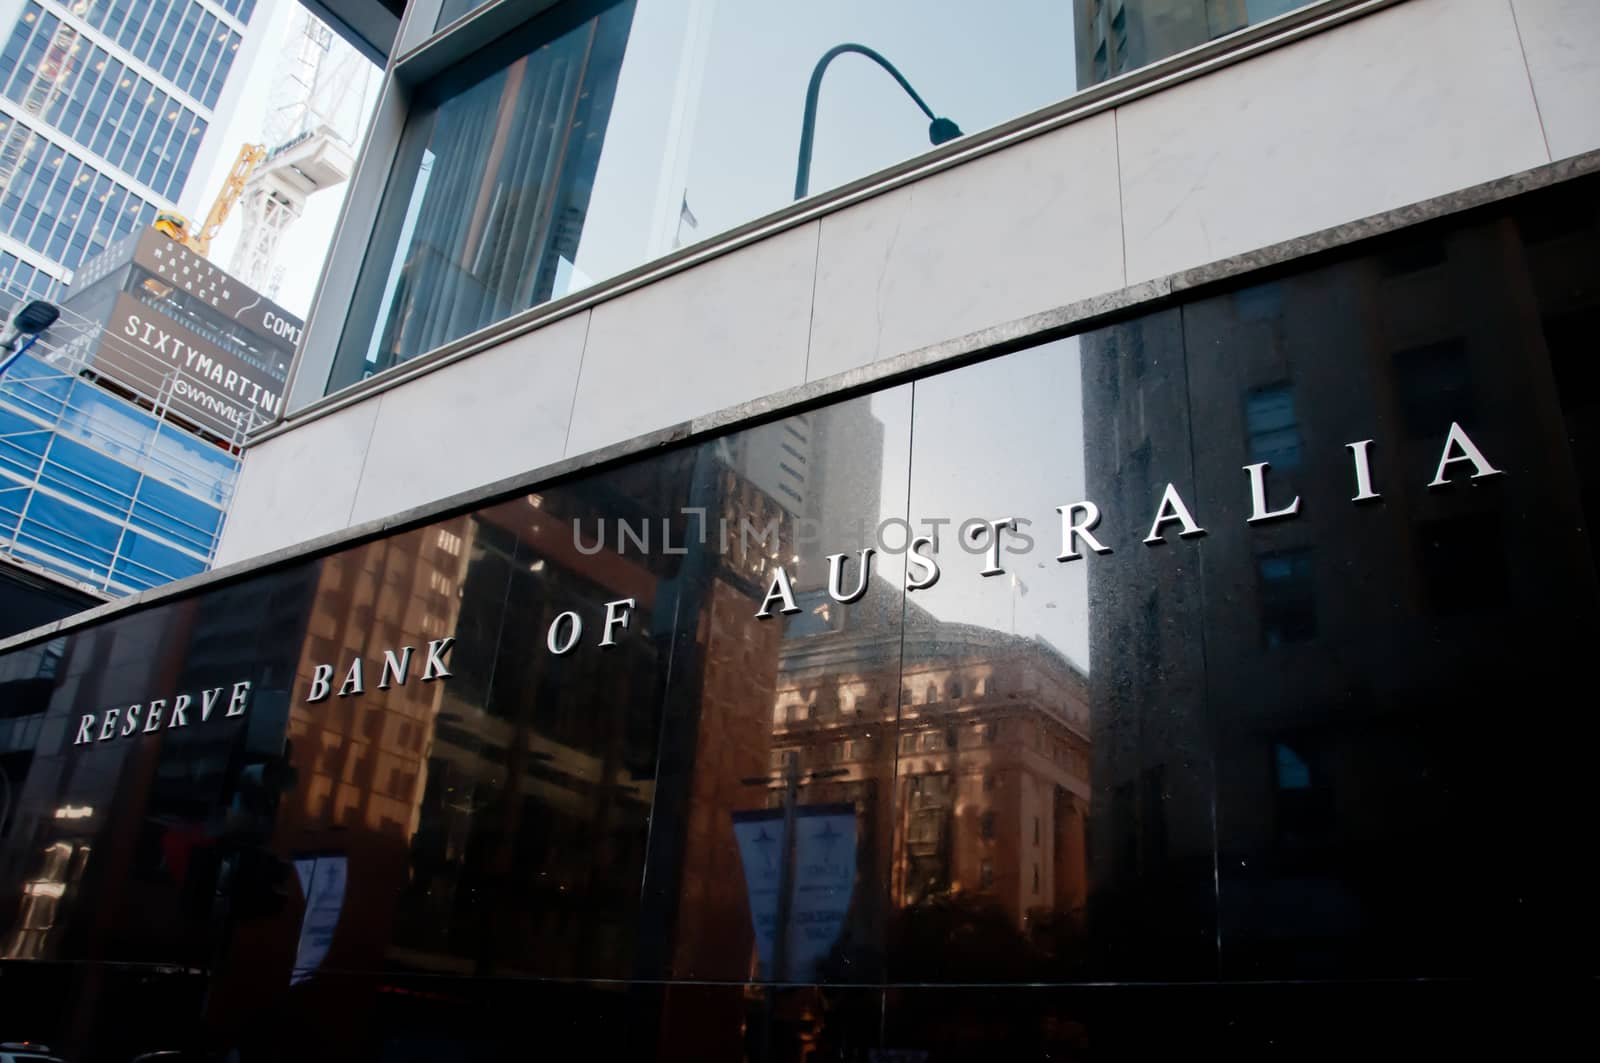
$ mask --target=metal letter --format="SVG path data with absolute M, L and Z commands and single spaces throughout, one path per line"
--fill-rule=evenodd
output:
M 829 571 L 828 589 L 830 597 L 842 604 L 849 604 L 861 598 L 866 592 L 870 575 L 871 560 L 875 551 L 870 546 L 860 551 L 861 559 L 857 585 L 853 591 L 846 593 L 842 586 L 844 562 L 847 555 L 843 553 L 828 555 Z
M 345 679 L 337 692 L 337 696 L 342 698 L 353 695 L 359 695 L 364 693 L 364 673 L 362 660 L 359 656 L 353 659 Z
M 1502 471 L 1491 466 L 1478 448 L 1457 423 L 1452 422 L 1435 478 L 1427 486 L 1431 488 L 1447 486 L 1446 470 L 1449 465 L 1462 461 L 1470 461 L 1474 467 L 1473 479 L 1501 475 Z M 1452 456 L 1452 448 L 1459 448 L 1463 453 Z
M 1373 489 L 1372 485 L 1369 448 L 1374 440 L 1368 439 L 1345 445 L 1352 451 L 1355 469 L 1357 493 L 1350 501 L 1357 502 L 1374 500 L 1380 497 Z
M 96 716 L 92 713 L 82 715 L 74 745 L 90 743 L 93 739 L 92 734 Z
M 1269 463 L 1263 462 L 1242 467 L 1250 475 L 1252 500 L 1252 513 L 1246 523 L 1254 523 L 1293 516 L 1298 513 L 1301 499 L 1297 495 L 1288 506 L 1274 511 L 1267 510 L 1265 472 L 1269 467 Z
M 636 608 L 637 603 L 635 598 L 628 598 L 606 603 L 606 611 L 603 637 L 600 643 L 601 648 L 615 645 L 614 628 L 619 626 L 624 630 L 628 629 L 630 618 L 629 610 Z
M 109 709 L 104 717 L 98 740 L 103 741 L 107 740 L 115 735 L 117 720 L 121 713 L 121 709 Z
M 408 675 L 409 667 L 414 650 L 413 646 L 404 646 L 400 656 L 397 658 L 393 650 L 384 650 L 384 661 L 380 671 L 380 680 L 377 689 L 389 689 L 392 681 L 399 685 L 405 685 Z
M 139 718 L 143 708 L 140 704 L 134 704 L 127 709 L 119 735 L 125 737 L 135 732 L 139 726 Z
M 980 575 L 989 576 L 1004 574 L 1004 570 L 999 564 L 1000 540 L 1000 530 L 1008 528 L 1015 529 L 1015 520 L 1011 517 L 994 520 L 986 520 L 981 523 L 989 529 L 989 540 L 987 548 L 987 560 L 984 568 L 980 571 Z
M 332 664 L 322 664 L 315 667 L 310 687 L 305 700 L 309 704 L 328 698 L 331 688 Z
M 456 640 L 453 636 L 430 641 L 426 649 L 426 663 L 424 671 L 420 678 L 423 682 L 451 676 L 452 674 L 446 667 L 443 660 L 444 655 L 449 652 Z
M 1077 546 L 1077 541 L 1080 537 L 1097 554 L 1110 553 L 1110 549 L 1102 544 L 1091 532 L 1098 524 L 1102 517 L 1097 505 L 1088 499 L 1055 508 L 1062 518 L 1062 550 L 1056 559 L 1063 562 L 1082 558 Z M 1073 519 L 1073 514 L 1081 511 L 1084 518 L 1076 523 Z
M 207 722 L 219 699 L 223 688 L 219 687 L 202 692 L 202 707 L 201 712 L 202 722 Z
M 230 696 L 229 705 L 225 715 L 229 717 L 236 717 L 242 715 L 245 711 L 249 694 L 251 689 L 251 681 L 245 680 L 235 683 Z
M 1173 484 L 1169 483 L 1165 489 L 1149 534 L 1142 542 L 1150 545 L 1154 545 L 1166 542 L 1160 528 L 1165 523 L 1176 520 L 1181 523 L 1180 537 L 1189 537 L 1203 535 L 1204 531 L 1197 524 Z
M 930 588 L 937 583 L 941 575 L 941 571 L 935 556 L 931 554 L 925 556 L 918 553 L 918 548 L 925 545 L 936 548 L 935 538 L 929 536 L 914 538 L 910 544 L 907 560 L 907 564 L 926 570 L 926 575 L 919 577 L 908 576 L 907 584 L 908 590 L 918 590 Z
M 772 582 L 759 610 L 755 615 L 757 619 L 767 619 L 771 616 L 770 607 L 775 599 L 782 601 L 780 612 L 785 615 L 801 612 L 799 606 L 795 603 L 792 586 L 788 574 L 780 564 L 775 569 Z
M 150 702 L 146 715 L 146 721 L 143 729 L 143 733 L 149 733 L 159 729 L 163 713 L 166 703 L 166 699 L 155 699 Z
M 574 611 L 567 611 L 558 615 L 552 622 L 547 634 L 547 646 L 551 652 L 557 655 L 562 655 L 570 651 L 576 644 L 581 634 L 582 626 L 581 616 Z M 558 635 L 562 622 L 570 617 L 570 635 L 564 643 L 558 645 Z
M 169 729 L 187 726 L 188 721 L 185 713 L 192 700 L 189 694 L 180 694 L 175 697 L 171 714 L 168 724 Z

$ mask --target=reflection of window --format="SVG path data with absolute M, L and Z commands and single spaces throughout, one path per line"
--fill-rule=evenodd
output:
M 1275 780 L 1275 823 L 1280 841 L 1285 843 L 1314 842 L 1324 840 L 1333 831 L 1335 812 L 1330 776 L 1324 765 L 1327 759 L 1326 751 L 1308 738 L 1297 736 L 1273 744 L 1272 751 Z
M 926 688 L 925 693 L 926 702 L 930 704 L 940 701 L 937 684 L 929 683 Z
M 1458 338 L 1398 352 L 1393 356 L 1398 397 L 1407 434 L 1412 439 L 1438 437 L 1442 440 L 1452 422 L 1468 424 L 1474 420 L 1474 404 L 1470 368 L 1464 339 Z
M 1040 870 L 1039 866 L 1036 862 L 1033 866 L 1033 880 L 1032 891 L 1035 895 L 1040 892 Z
M 1294 642 L 1302 642 L 1317 635 L 1317 594 L 1309 551 L 1286 551 L 1281 554 L 1267 554 L 1256 560 L 1256 569 L 1261 577 L 1261 638 L 1268 649 Z
M 1033 844 L 1038 847 L 1041 843 L 1041 822 L 1039 817 L 1035 816 L 1033 819 Z
M 899 744 L 900 752 L 908 754 L 915 752 L 916 748 L 917 736 L 913 732 L 901 735 Z
M 1246 416 L 1249 450 L 1253 462 L 1267 462 L 1274 468 L 1286 469 L 1297 467 L 1300 462 L 1300 435 L 1295 411 L 1292 386 L 1285 383 L 1254 390 L 1246 396 Z
M 1264 645 L 1270 649 L 1289 643 L 1308 640 L 1316 635 L 1317 623 L 1311 550 L 1298 550 L 1265 555 L 1258 559 L 1261 628 Z
M 985 696 L 988 691 L 988 681 L 987 677 L 980 677 L 975 681 L 974 690 L 974 696 L 979 697 Z
M 962 686 L 959 680 L 952 679 L 948 685 L 949 697 L 953 701 L 962 697 Z
M 980 819 L 980 829 L 981 837 L 986 840 L 991 840 L 995 837 L 996 829 L 996 814 L 992 811 L 988 811 L 983 813 Z
M 993 872 L 993 861 L 989 859 L 983 859 L 980 865 L 980 888 L 985 889 L 992 888 L 994 875 Z
M 912 692 L 910 687 L 903 687 L 901 693 L 901 703 L 904 705 L 910 705 L 914 703 Z
M 915 846 L 928 846 L 935 845 L 941 840 L 944 815 L 942 811 L 935 809 L 916 813 L 912 818 L 908 830 L 908 841 Z
M 995 787 L 995 776 L 992 774 L 984 774 L 982 781 L 982 788 L 984 792 L 992 792 Z

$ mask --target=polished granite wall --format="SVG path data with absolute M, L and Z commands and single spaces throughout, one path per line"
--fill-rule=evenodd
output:
M 496 503 L 116 616 L 0 656 L 0 763 L 10 787 L 0 846 L 0 1039 L 42 1039 L 80 1059 L 121 1059 L 158 1047 L 240 1048 L 240 1058 L 488 1059 L 534 1054 L 677 1059 L 1073 1059 L 1191 1050 L 1532 1049 L 1574 1027 L 1593 988 L 1588 762 L 1594 727 L 1580 683 L 1596 630 L 1594 329 L 1600 324 L 1600 220 L 1593 181 L 1578 181 L 1160 305 L 1131 318 L 754 427 L 531 488 Z M 796 890 L 781 958 L 774 898 L 792 806 Z M 250 683 L 246 712 L 199 717 L 204 691 Z M 380 687 L 386 652 L 416 647 L 405 682 Z M 1063 544 L 1060 507 L 1092 536 Z M 421 679 L 430 644 L 451 674 Z M 196 707 L 174 728 L 172 706 L 187 692 Z

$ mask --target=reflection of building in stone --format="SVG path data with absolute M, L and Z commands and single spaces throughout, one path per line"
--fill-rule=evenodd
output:
M 728 563 L 742 567 L 746 576 L 764 585 L 770 578 L 770 559 L 782 558 L 799 589 L 822 586 L 828 571 L 823 555 L 857 541 L 868 545 L 879 516 L 885 427 L 872 412 L 869 400 L 841 403 L 728 436 L 712 444 L 724 469 L 723 514 L 728 532 Z M 756 536 L 776 521 L 782 532 L 759 550 Z M 741 528 L 746 524 L 757 531 L 741 538 Z
M 811 786 L 808 801 L 856 801 L 867 830 L 897 837 L 890 875 L 892 903 L 903 908 L 946 893 L 998 903 L 1021 929 L 1036 912 L 1080 913 L 1087 894 L 1084 826 L 1091 794 L 1087 678 L 1045 643 L 964 624 L 943 623 L 908 601 L 903 630 L 873 624 L 870 602 L 900 602 L 885 586 L 848 610 L 820 596 L 810 596 L 806 613 L 792 619 L 783 645 L 773 723 L 773 769 L 797 759 L 801 770 L 839 770 L 843 775 Z M 899 704 L 899 731 L 890 723 Z
M 1098 330 L 1080 340 L 1083 383 L 1086 497 L 1096 502 L 1105 518 L 1096 533 L 1114 553 L 1085 557 L 1088 575 L 1094 795 L 1089 858 L 1096 930 L 1108 940 L 1161 939 L 1168 943 L 1198 906 L 1211 903 L 1213 829 L 1205 758 L 1196 754 L 1206 748 L 1198 594 L 1192 568 L 1177 551 L 1190 549 L 1189 542 L 1152 548 L 1140 544 L 1167 481 L 1191 494 L 1190 446 L 1179 321 L 1176 313 L 1162 313 Z
M 660 554 L 582 553 L 574 542 L 573 521 L 614 511 L 612 499 L 588 483 L 519 499 L 480 513 L 473 537 L 476 557 L 457 630 L 459 657 L 436 724 L 421 818 L 411 844 L 409 881 L 396 959 L 426 970 L 470 968 L 482 973 L 618 973 L 628 962 L 629 928 L 617 922 L 639 885 L 654 766 L 660 663 L 654 637 L 660 600 Z M 610 649 L 597 647 L 604 601 L 635 599 L 629 628 Z M 578 647 L 566 656 L 548 652 L 545 637 L 558 615 L 577 612 L 586 625 Z
M 1538 601 L 1537 616 L 1555 617 L 1590 565 L 1578 536 L 1518 558 L 1518 527 L 1581 525 L 1570 469 L 1559 462 L 1512 465 L 1539 438 L 1560 454 L 1558 393 L 1542 347 L 1554 334 L 1548 320 L 1541 337 L 1525 281 L 1512 284 L 1522 304 L 1506 303 L 1507 261 L 1565 278 L 1591 246 L 1546 244 L 1522 227 L 1496 220 L 1443 232 L 1425 228 L 1391 239 L 1377 252 L 1195 301 L 1182 310 L 1182 327 L 1167 313 L 1083 337 L 1088 496 L 1100 503 L 1111 557 L 1089 561 L 1095 724 L 1097 886 L 1159 888 L 1163 867 L 1197 911 L 1217 888 L 1236 957 L 1276 956 L 1286 965 L 1333 961 L 1382 925 L 1380 950 L 1399 955 L 1409 940 L 1478 918 L 1473 899 L 1519 888 L 1477 868 L 1477 844 L 1450 836 L 1460 822 L 1486 829 L 1487 810 L 1416 801 L 1417 778 L 1471 777 L 1484 733 L 1503 745 L 1516 739 L 1501 719 L 1467 715 L 1459 677 L 1477 674 L 1479 704 L 1492 705 L 1490 662 L 1514 655 L 1542 661 L 1578 629 L 1474 623 L 1474 616 Z M 1429 489 L 1451 422 L 1459 422 L 1505 476 L 1469 483 L 1461 465 L 1451 486 Z M 1165 483 L 1178 485 L 1206 536 L 1150 548 L 1141 546 Z M 1248 465 L 1266 462 L 1268 508 L 1302 500 L 1295 517 L 1252 524 Z M 1426 906 L 1382 908 L 1360 885 L 1384 877 L 1436 895 Z M 1357 505 L 1351 443 L 1371 439 L 1371 479 L 1380 499 Z M 1593 320 L 1594 293 L 1546 280 L 1569 293 L 1575 321 Z M 1203 798 L 1207 762 L 1215 764 L 1215 827 Z M 1220 869 L 1214 886 L 1209 849 L 1214 828 Z M 1509 813 L 1499 813 L 1504 835 L 1522 835 Z M 1205 428 L 1190 431 L 1189 410 L 1206 411 Z M 1450 800 L 1467 801 L 1468 787 L 1449 787 Z

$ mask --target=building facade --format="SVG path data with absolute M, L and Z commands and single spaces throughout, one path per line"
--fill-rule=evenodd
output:
M 782 21 L 749 4 L 411 2 L 391 42 L 384 91 L 274 426 L 253 436 L 218 551 L 227 567 L 1 643 L 0 1036 L 40 1040 L 85 1061 L 171 1049 L 281 1058 L 857 1060 L 1120 1059 L 1186 1052 L 1551 1054 L 1580 1036 L 1596 983 L 1583 666 L 1599 615 L 1593 331 L 1600 318 L 1600 8 L 1573 0 L 1063 3 L 977 12 L 954 5 L 826 5 Z
M 177 209 L 202 218 L 216 190 L 203 187 L 217 156 L 237 149 L 221 142 L 242 90 L 242 72 L 256 59 L 270 8 L 253 0 L 70 0 L 8 0 L 0 6 L 0 27 L 7 35 L 0 57 L 0 290 L 16 297 L 58 298 L 71 284 L 74 270 L 115 242 L 150 226 L 158 212 Z
M 227 506 L 232 499 L 247 433 L 277 417 L 301 320 L 155 228 L 122 237 L 102 255 L 79 266 L 73 291 L 60 304 L 62 316 L 0 379 L 0 582 L 15 610 L 3 623 L 12 633 L 108 598 L 131 594 L 206 570 L 215 554 Z M 28 604 L 51 579 L 68 585 L 38 604 Z M 64 593 L 70 599 L 46 617 L 38 612 Z

